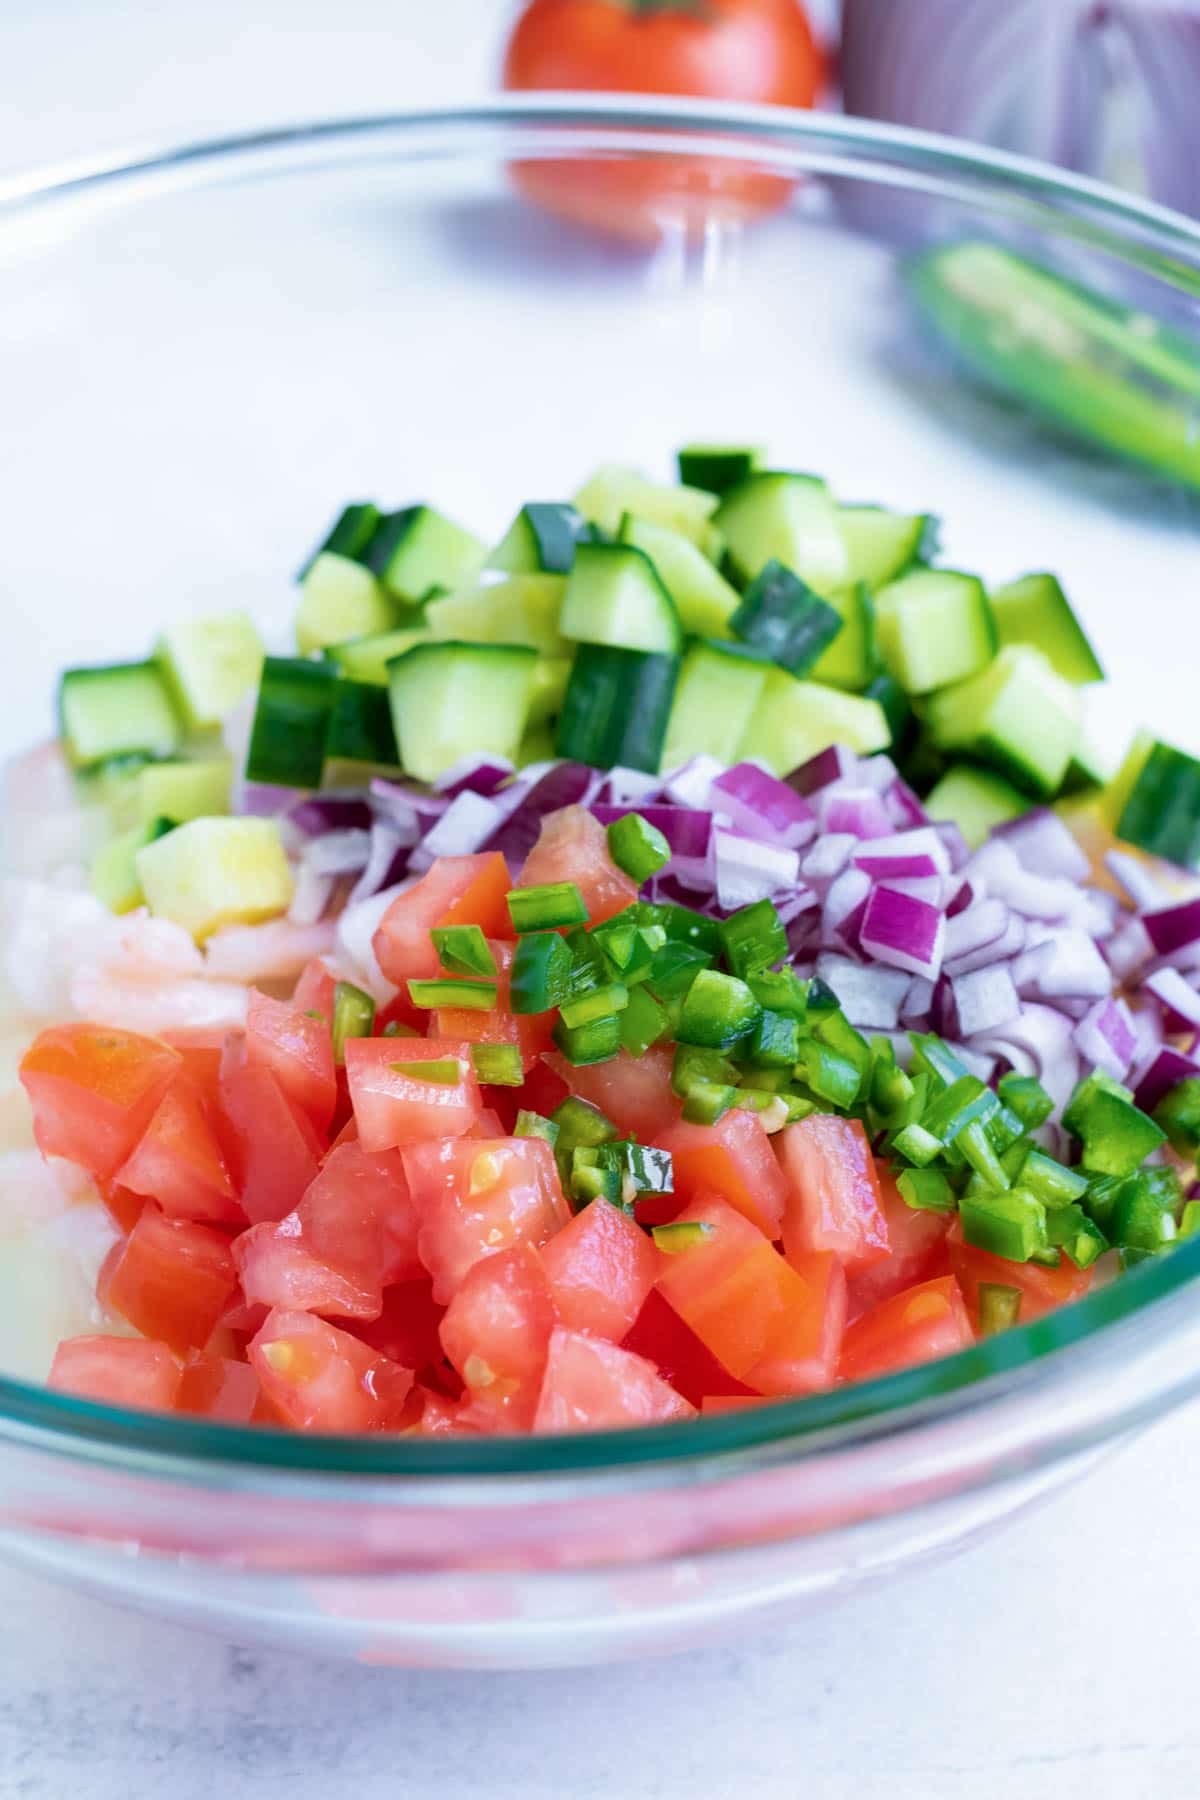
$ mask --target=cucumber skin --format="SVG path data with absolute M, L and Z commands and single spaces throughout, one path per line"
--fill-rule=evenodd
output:
M 644 653 L 588 644 L 577 651 L 558 725 L 557 748 L 559 756 L 599 767 L 623 766 L 657 774 L 681 664 L 680 656 L 657 653 Z

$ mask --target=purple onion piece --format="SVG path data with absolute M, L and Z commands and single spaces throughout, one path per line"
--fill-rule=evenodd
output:
M 816 798 L 817 821 L 820 832 L 838 834 L 848 833 L 857 839 L 889 839 L 893 834 L 892 822 L 880 796 L 871 789 L 839 783 L 822 790 Z
M 409 860 L 413 845 L 406 834 L 385 821 L 376 821 L 371 830 L 371 840 L 367 863 L 347 902 L 347 910 L 400 882 L 407 873 Z
M 540 833 L 542 822 L 548 814 L 568 806 L 589 804 L 599 786 L 600 776 L 586 764 L 564 761 L 553 765 L 535 779 L 511 814 L 481 848 L 488 851 L 501 851 L 513 874 L 519 874 Z
M 1073 1041 L 1085 1063 L 1103 1070 L 1114 1079 L 1123 1082 L 1132 1065 L 1138 1047 L 1138 1036 L 1128 1009 L 1122 1000 L 1109 998 L 1100 1000 L 1087 1010 L 1075 1026 Z
M 717 903 L 724 909 L 733 910 L 796 887 L 799 877 L 799 857 L 795 850 L 771 846 L 718 828 L 712 832 L 712 849 L 716 878 Z
M 892 966 L 936 980 L 942 965 L 946 924 L 944 913 L 938 907 L 882 887 L 875 887 L 868 901 L 859 939 L 864 952 Z
M 949 978 L 948 984 L 952 993 L 957 1023 L 953 1034 L 971 1038 L 981 1033 L 992 1031 L 1008 1024 L 1020 1015 L 1021 1003 L 1009 965 L 998 963 Z
M 752 836 L 790 848 L 796 848 L 812 839 L 818 830 L 814 812 L 805 799 L 785 783 L 753 763 L 743 762 L 733 766 L 713 781 L 711 788 L 711 804 L 738 828 Z
M 1106 868 L 1124 890 L 1134 908 L 1139 911 L 1153 909 L 1163 905 L 1167 898 L 1160 884 L 1145 867 L 1143 863 L 1133 854 L 1114 849 L 1107 852 L 1104 859 Z
M 1180 971 L 1170 966 L 1165 966 L 1149 973 L 1141 984 L 1141 994 L 1150 996 L 1162 1009 L 1164 1027 L 1168 1032 L 1177 1033 L 1200 1029 L 1200 995 Z
M 1200 896 L 1194 896 L 1178 903 L 1158 906 L 1141 912 L 1141 919 L 1152 947 L 1157 955 L 1167 956 L 1189 948 L 1200 940 Z
M 514 765 L 503 757 L 477 753 L 461 759 L 441 774 L 433 785 L 436 791 L 452 799 L 462 792 L 470 792 L 486 797 L 492 796 L 511 779 L 514 773 Z
M 1112 972 L 1093 939 L 1074 929 L 1059 930 L 1051 939 L 1024 951 L 1015 962 L 1014 975 L 1018 991 L 1023 997 L 1052 1002 L 1060 998 L 1096 1000 L 1110 995 L 1112 987 Z
M 673 858 L 702 860 L 708 857 L 713 829 L 713 813 L 676 806 L 656 804 L 632 805 L 605 804 L 593 802 L 589 808 L 598 821 L 606 826 L 625 816 L 636 813 L 664 835 L 671 849 Z
M 699 754 L 667 775 L 663 788 L 664 796 L 673 804 L 711 810 L 710 792 L 713 781 L 724 772 L 725 765 L 709 755 Z
M 613 766 L 603 778 L 596 799 L 607 805 L 637 809 L 660 798 L 663 792 L 663 782 L 658 776 L 620 766 Z
M 1168 1046 L 1163 1046 L 1154 1055 L 1149 1065 L 1141 1074 L 1135 1090 L 1135 1103 L 1143 1111 L 1150 1114 L 1169 1090 L 1183 1080 L 1200 1076 L 1200 1061 Z
M 785 776 L 786 783 L 799 794 L 806 797 L 835 782 L 855 780 L 859 760 L 853 752 L 841 745 L 834 745 L 818 754 Z
M 816 973 L 836 994 L 847 1019 L 854 1027 L 885 1031 L 897 1030 L 901 1005 L 909 985 L 909 979 L 904 972 L 877 965 L 864 965 L 846 956 L 827 951 L 817 958 Z
M 1037 808 L 997 827 L 994 836 L 1014 851 L 1022 867 L 1033 874 L 1053 878 L 1061 878 L 1076 884 L 1086 881 L 1090 874 L 1090 862 L 1070 829 L 1057 814 L 1045 807 Z

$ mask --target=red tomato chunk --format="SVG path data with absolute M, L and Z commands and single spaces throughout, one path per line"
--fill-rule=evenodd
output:
M 696 1409 L 662 1378 L 653 1364 L 617 1346 L 559 1326 L 551 1335 L 542 1389 L 532 1428 L 538 1433 L 611 1429 L 692 1418 Z
M 422 1262 L 432 1276 L 435 1298 L 448 1303 L 470 1269 L 483 1259 L 527 1242 L 539 1248 L 570 1220 L 550 1145 L 537 1138 L 436 1140 L 413 1145 L 402 1154 L 418 1220 L 418 1241 Z
M 538 1404 L 550 1336 L 555 1324 L 555 1306 L 550 1287 L 536 1251 L 527 1244 L 476 1263 L 467 1274 L 447 1310 L 441 1325 L 441 1340 L 447 1356 L 462 1378 L 469 1403 L 465 1416 L 481 1430 L 530 1430 Z
M 129 1032 L 85 1024 L 51 1028 L 40 1033 L 20 1064 L 20 1077 L 33 1107 L 35 1139 L 44 1156 L 63 1156 L 102 1180 L 111 1179 L 130 1155 L 182 1064 L 179 1053 L 158 1041 Z
M 510 938 L 513 934 L 507 907 L 510 880 L 504 858 L 498 852 L 437 859 L 424 876 L 391 904 L 375 934 L 372 947 L 384 976 L 402 990 L 410 978 L 429 977 L 439 973 L 439 958 L 430 934 L 434 928 L 477 923 L 487 937 Z
M 814 1252 L 831 1252 L 850 1276 L 889 1257 L 888 1223 L 883 1211 L 879 1179 L 865 1129 L 859 1120 L 816 1114 L 785 1128 L 777 1138 L 779 1158 L 787 1184 L 782 1233 L 786 1253 L 792 1261 Z
M 672 1154 L 675 1202 L 687 1203 L 701 1194 L 717 1194 L 758 1230 L 772 1240 L 778 1238 L 788 1190 L 761 1120 L 754 1114 L 734 1108 L 713 1127 L 680 1122 L 659 1133 L 654 1142 Z M 671 1216 L 678 1214 L 678 1203 Z
M 347 1076 L 361 1143 L 366 1150 L 374 1152 L 460 1136 L 468 1131 L 483 1106 L 470 1059 L 468 1044 L 462 1041 L 349 1038 L 345 1047 Z M 452 1083 L 424 1078 L 418 1066 L 425 1062 L 459 1063 L 458 1079 Z
M 604 1200 L 595 1200 L 547 1241 L 541 1254 L 559 1316 L 565 1326 L 618 1342 L 631 1330 L 657 1277 L 661 1260 L 647 1234 L 627 1215 Z
M 103 1335 L 86 1335 L 62 1341 L 56 1352 L 48 1378 L 50 1388 L 114 1406 L 168 1410 L 173 1407 L 180 1384 L 180 1366 L 165 1343 Z
M 303 1430 L 348 1433 L 371 1432 L 394 1428 L 401 1418 L 414 1376 L 353 1336 L 304 1312 L 273 1311 L 249 1347 L 249 1357 L 265 1396 L 286 1423 Z
M 842 1381 L 861 1381 L 971 1347 L 975 1337 L 959 1285 L 952 1275 L 927 1281 L 887 1299 L 859 1318 L 845 1333 L 838 1373 Z

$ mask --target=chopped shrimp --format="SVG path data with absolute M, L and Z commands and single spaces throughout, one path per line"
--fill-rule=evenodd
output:
M 208 975 L 250 984 L 293 980 L 310 960 L 334 951 L 336 941 L 336 922 L 331 920 L 303 926 L 283 918 L 252 926 L 231 926 L 217 932 L 207 941 L 205 962 Z

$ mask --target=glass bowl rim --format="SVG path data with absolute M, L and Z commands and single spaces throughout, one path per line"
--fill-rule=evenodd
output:
M 821 1394 L 678 1424 L 550 1437 L 465 1440 L 320 1436 L 114 1408 L 0 1376 L 0 1441 L 202 1484 L 247 1485 L 273 1474 L 294 1493 L 332 1478 L 357 1482 L 379 1477 L 499 1477 L 695 1477 L 718 1461 L 724 1474 L 753 1462 L 799 1459 L 917 1430 L 935 1418 L 984 1410 L 1021 1380 L 1039 1384 L 1080 1363 L 1104 1331 L 1145 1316 L 1200 1277 L 1200 1239 L 1049 1316 L 936 1362 Z M 1061 235 L 1089 238 L 1110 253 L 1200 290 L 1200 224 L 1168 209 L 1038 161 L 927 132 L 826 113 L 710 101 L 617 94 L 531 94 L 500 97 L 485 103 L 284 124 L 236 134 L 86 158 L 0 177 L 0 222 L 29 208 L 113 193 L 136 204 L 147 181 L 162 190 L 213 184 L 250 167 L 317 154 L 323 167 L 381 139 L 408 135 L 413 145 L 398 160 L 500 156 L 501 149 L 474 134 L 589 128 L 619 150 L 745 156 L 754 144 L 774 152 L 824 151 L 845 178 L 869 181 L 890 167 L 893 186 L 952 190 L 955 179 L 971 178 L 978 192 L 1036 203 Z M 596 144 L 551 141 L 541 153 L 559 160 L 596 153 Z M 1200 1371 L 1159 1396 L 1163 1405 L 1179 1401 L 1200 1385 Z M 1150 251 L 1113 235 L 1122 225 Z M 422 149 L 421 134 L 433 134 L 437 147 Z

